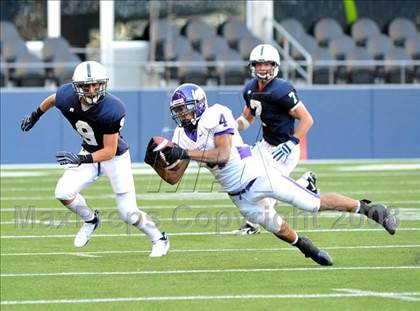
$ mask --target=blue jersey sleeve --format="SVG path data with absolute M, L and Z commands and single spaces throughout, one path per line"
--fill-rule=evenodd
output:
M 102 125 L 104 134 L 114 134 L 120 131 L 124 124 L 125 112 L 125 108 L 122 102 L 118 99 L 109 94 L 108 94 L 106 98 L 106 103 L 102 103 L 106 108 L 104 112 L 104 116 L 102 119 Z
M 56 108 L 62 111 L 64 111 L 71 106 L 71 105 L 76 98 L 76 95 L 74 91 L 73 87 L 71 83 L 67 83 L 59 87 L 56 92 L 55 100 L 55 104 Z
M 279 106 L 283 109 L 289 111 L 300 102 L 296 91 L 292 85 L 289 82 L 282 80 L 278 81 L 272 81 L 277 83 L 271 89 L 272 95 L 272 99 L 271 97 L 272 102 Z

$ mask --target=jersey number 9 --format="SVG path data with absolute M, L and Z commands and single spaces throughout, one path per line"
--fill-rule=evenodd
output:
M 82 137 L 83 139 L 88 145 L 97 146 L 98 144 L 95 137 L 94 132 L 92 128 L 87 122 L 79 120 L 75 124 L 76 128 L 78 132 Z

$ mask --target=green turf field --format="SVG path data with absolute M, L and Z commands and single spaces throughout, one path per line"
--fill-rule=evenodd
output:
M 107 180 L 103 178 L 83 193 L 91 207 L 99 209 L 102 215 L 102 224 L 86 247 L 79 249 L 73 248 L 73 238 L 82 223 L 54 199 L 55 184 L 62 173 L 61 169 L 28 169 L 10 168 L 2 169 L 1 188 L 1 310 L 63 310 L 74 309 L 95 310 L 343 310 L 420 310 L 420 161 L 399 161 L 310 163 L 298 166 L 292 177 L 297 177 L 309 168 L 317 173 L 321 192 L 339 192 L 359 199 L 366 198 L 387 203 L 400 218 L 400 227 L 395 236 L 390 236 L 379 226 L 361 217 L 328 212 L 314 215 L 306 214 L 281 204 L 277 208 L 297 231 L 310 237 L 318 246 L 327 250 L 334 259 L 333 267 L 320 267 L 295 249 L 265 232 L 255 236 L 236 236 L 230 232 L 239 227 L 242 220 L 234 206 L 207 172 L 189 173 L 178 187 L 161 184 L 158 177 L 143 169 L 134 169 L 139 206 L 153 216 L 162 231 L 168 232 L 172 248 L 166 258 L 148 258 L 151 246 L 147 238 L 136 229 L 122 223 L 115 208 L 112 192 Z

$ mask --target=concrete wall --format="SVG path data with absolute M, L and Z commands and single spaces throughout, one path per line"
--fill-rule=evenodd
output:
M 315 123 L 308 136 L 308 159 L 391 158 L 420 158 L 420 87 L 352 87 L 340 88 L 335 86 L 323 88 L 298 88 L 298 93 L 315 119 Z M 24 115 L 35 109 L 43 99 L 51 93 L 46 91 L 22 90 L 12 91 L 1 89 L 1 163 L 55 163 L 55 153 L 59 150 L 79 151 L 81 139 L 56 109 L 46 113 L 30 132 L 24 134 L 20 129 L 20 122 Z M 130 144 L 133 161 L 142 162 L 146 145 L 151 136 L 162 135 L 171 138 L 174 124 L 169 114 L 168 103 L 171 90 L 158 90 L 120 91 L 112 92 L 125 102 L 127 110 L 126 122 L 122 134 Z M 239 88 L 206 89 L 210 104 L 217 102 L 229 106 L 237 116 L 241 112 L 244 104 L 241 98 Z M 255 124 L 242 135 L 247 143 L 252 144 L 261 136 L 260 127 Z

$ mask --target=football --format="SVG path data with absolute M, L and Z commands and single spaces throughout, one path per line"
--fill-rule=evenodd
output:
M 173 163 L 169 163 L 166 159 L 164 153 L 161 151 L 167 147 L 173 147 L 174 143 L 164 137 L 160 136 L 154 136 L 153 139 L 154 143 L 156 146 L 153 150 L 154 152 L 159 151 L 159 156 L 156 160 L 156 164 L 159 166 L 164 167 L 169 170 L 173 169 L 178 165 L 181 160 L 177 160 Z

